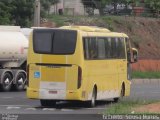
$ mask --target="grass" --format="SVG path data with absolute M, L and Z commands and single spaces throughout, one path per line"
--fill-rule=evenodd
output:
M 69 24 L 70 23 L 72 23 L 79 24 L 77 23 L 84 25 L 84 24 L 88 25 L 92 25 L 96 26 L 95 25 L 99 26 L 108 27 L 112 29 L 113 29 L 112 26 L 113 28 L 112 24 L 113 26 L 114 21 L 118 24 L 123 24 L 123 21 L 121 17 L 113 16 L 78 16 L 64 15 L 60 16 L 62 15 L 49 15 L 48 18 L 49 19 L 54 22 L 55 22 L 57 26 L 62 26 L 66 24 L 67 24 L 67 20 Z M 104 24 L 101 26 L 102 22 Z
M 154 72 L 145 72 L 136 71 L 132 72 L 132 78 L 136 78 L 147 79 L 145 78 L 150 79 L 159 79 L 160 77 L 160 71 Z
M 47 17 L 52 21 L 55 22 L 57 26 L 63 26 L 66 19 L 63 19 L 65 18 L 59 15 L 51 15 Z
M 118 103 L 112 104 L 111 104 L 109 108 L 108 107 L 104 113 L 105 114 L 111 114 L 109 115 L 118 114 L 134 114 L 132 113 L 135 111 L 131 110 L 135 107 L 142 106 L 140 105 L 145 105 L 157 102 L 158 101 L 146 101 L 142 100 L 144 101 L 140 100 L 123 100 Z M 143 113 L 134 113 L 135 114 L 145 114 Z M 144 113 L 146 114 L 151 114 L 153 113 Z

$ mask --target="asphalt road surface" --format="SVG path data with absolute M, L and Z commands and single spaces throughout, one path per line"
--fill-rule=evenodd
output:
M 58 102 L 56 106 L 51 108 L 45 108 L 40 106 L 39 100 L 35 100 L 27 99 L 25 94 L 25 90 L 24 92 L 0 92 L 0 111 L 1 117 L 0 115 L 0 120 L 6 120 L 7 117 L 14 118 L 14 120 L 51 120 L 49 119 L 56 120 L 72 120 L 70 119 L 77 120 L 91 120 L 89 119 L 96 120 L 101 120 L 103 119 L 102 114 L 106 111 L 108 106 L 112 104 L 114 104 L 111 100 L 109 101 L 101 101 L 97 102 L 97 106 L 93 108 L 88 108 L 87 109 L 86 104 L 78 102 L 79 103 L 63 102 Z M 152 83 L 148 83 L 144 84 L 132 84 L 131 87 L 131 96 L 124 99 L 133 99 L 138 100 L 136 99 L 151 100 L 160 100 L 160 84 Z

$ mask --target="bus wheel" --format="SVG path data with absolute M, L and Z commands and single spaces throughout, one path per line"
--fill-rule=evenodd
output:
M 121 94 L 120 96 L 122 99 L 125 95 L 125 85 L 123 83 L 121 90 Z
M 17 90 L 19 91 L 24 90 L 26 77 L 25 73 L 21 72 L 19 72 L 15 79 L 16 83 L 15 84 L 16 91 Z
M 2 75 L 1 83 L 2 81 L 1 86 L 3 91 L 10 91 L 11 90 L 12 82 L 12 77 L 10 73 L 6 72 Z
M 125 88 L 123 83 L 121 90 L 120 97 L 116 98 L 114 98 L 114 102 L 118 102 L 120 99 L 124 97 L 125 93 Z
M 114 102 L 117 103 L 119 100 L 119 96 L 118 98 L 114 98 Z
M 52 100 L 40 100 L 41 106 L 48 107 L 52 107 L 56 105 L 56 101 Z
M 95 88 L 94 87 L 92 94 L 91 101 L 89 101 L 89 107 L 95 107 L 96 103 L 96 96 L 97 92 Z

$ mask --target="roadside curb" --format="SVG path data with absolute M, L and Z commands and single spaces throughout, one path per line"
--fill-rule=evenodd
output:
M 152 84 L 150 83 L 155 84 L 159 84 L 160 86 L 160 79 L 132 79 L 131 83 L 134 84 Z

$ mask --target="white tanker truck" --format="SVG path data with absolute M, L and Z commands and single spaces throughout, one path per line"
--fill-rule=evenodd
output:
M 26 64 L 28 45 L 28 41 L 27 39 L 20 30 L 21 30 L 20 27 L 16 26 L 0 26 L 0 90 L 6 91 L 10 91 L 12 87 L 17 89 L 18 90 L 23 90 L 27 79 L 26 78 Z

